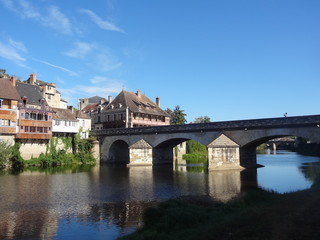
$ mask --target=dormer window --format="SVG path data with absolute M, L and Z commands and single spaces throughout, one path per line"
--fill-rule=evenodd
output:
M 122 106 L 121 102 L 120 104 L 119 102 L 119 108 L 123 107 Z
M 27 104 L 27 102 L 28 98 L 24 96 L 23 98 L 22 96 L 22 98 L 24 108 Z

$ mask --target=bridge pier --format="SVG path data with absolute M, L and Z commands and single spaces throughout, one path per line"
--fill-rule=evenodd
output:
M 152 165 L 153 163 L 153 149 L 151 145 L 144 140 L 142 139 L 129 147 L 129 164 L 126 165 L 131 166 L 137 165 L 135 166 L 144 165 Z
M 241 168 L 240 163 L 239 145 L 223 134 L 222 134 L 207 146 L 208 150 L 208 169 L 211 170 L 234 169 L 238 169 Z
M 242 147 L 240 150 L 240 152 L 241 166 L 245 168 L 256 168 L 260 166 L 262 166 L 257 164 L 256 150 L 256 146 L 253 146 L 249 147 Z

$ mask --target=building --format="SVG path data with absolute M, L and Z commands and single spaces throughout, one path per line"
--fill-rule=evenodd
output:
M 57 90 L 56 85 L 55 83 L 50 83 L 39 80 L 36 79 L 36 74 L 32 73 L 28 79 L 24 82 L 32 85 L 36 85 L 40 87 L 41 89 L 42 95 L 50 107 L 67 109 L 67 101 L 62 99 L 61 97 L 61 93 Z
M 17 130 L 18 102 L 20 100 L 20 96 L 15 87 L 16 85 L 16 81 L 15 77 L 10 78 L 0 78 L 0 141 L 6 141 L 13 145 Z
M 79 122 L 79 130 L 80 138 L 85 139 L 89 138 L 89 133 L 91 129 L 91 117 L 86 113 L 82 111 L 78 110 L 76 112 L 76 117 Z
M 17 139 L 50 139 L 52 136 L 52 111 L 45 100 L 42 95 L 41 88 L 36 85 L 32 85 L 20 82 L 17 82 L 16 87 L 20 95 L 21 99 L 19 105 L 19 128 L 17 136 Z
M 100 104 L 104 104 L 109 103 L 105 98 L 97 96 L 94 96 L 94 97 L 79 99 L 78 102 L 78 108 L 79 110 L 83 110 L 87 113 L 92 110 L 95 110 L 98 105 Z
M 128 128 L 150 126 L 155 126 L 170 125 L 170 115 L 164 111 L 160 107 L 160 99 L 158 96 L 156 99 L 156 103 L 153 102 L 139 91 L 135 93 L 122 90 L 119 95 L 104 108 L 98 108 L 96 114 L 94 114 L 94 129 L 119 128 Z
M 52 108 L 53 112 L 53 136 L 58 137 L 64 137 L 73 136 L 78 133 L 79 128 L 78 123 L 79 122 L 76 117 L 75 113 L 71 113 L 73 112 L 69 109 L 53 108 Z

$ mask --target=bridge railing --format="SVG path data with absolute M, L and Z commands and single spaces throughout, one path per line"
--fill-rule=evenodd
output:
M 95 136 L 103 136 L 123 135 L 152 134 L 159 133 L 182 132 L 194 132 L 198 131 L 201 132 L 210 131 L 233 130 L 241 129 L 245 130 L 252 129 L 261 129 L 281 127 L 290 127 L 311 126 L 320 127 L 320 115 L 310 115 L 306 116 L 283 117 L 279 118 L 267 118 L 261 119 L 241 120 L 227 121 L 204 123 L 197 123 L 178 125 L 173 125 L 133 128 L 114 128 L 98 130 L 93 130 L 92 133 Z

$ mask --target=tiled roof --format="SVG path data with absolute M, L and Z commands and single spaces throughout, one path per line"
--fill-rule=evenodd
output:
M 132 112 L 139 113 L 143 113 L 161 116 L 169 116 L 169 114 L 164 111 L 159 107 L 152 101 L 149 98 L 142 94 L 140 94 L 140 98 L 136 93 L 126 91 L 122 90 L 119 95 L 110 103 L 108 105 L 103 111 L 108 112 L 117 109 L 126 108 L 128 107 Z M 113 105 L 113 109 L 112 110 L 111 105 Z
M 98 104 L 96 103 L 92 104 L 88 104 L 85 108 L 82 109 L 83 112 L 87 113 L 96 111 L 97 109 Z
M 69 109 L 53 108 L 52 107 L 53 113 L 53 119 L 65 120 L 76 121 L 77 119 L 76 120 L 76 115 Z
M 86 113 L 80 110 L 77 110 L 76 113 L 76 118 L 87 119 L 91 119 L 91 117 Z
M 23 96 L 27 97 L 27 104 L 37 105 L 41 105 L 41 104 L 40 100 L 43 99 L 40 86 L 28 84 L 27 83 L 17 82 L 16 84 L 16 88 L 20 96 L 20 98 L 25 97 Z
M 0 98 L 5 99 L 15 100 L 19 100 L 21 99 L 19 94 L 16 89 L 12 84 L 9 78 L 0 78 Z

